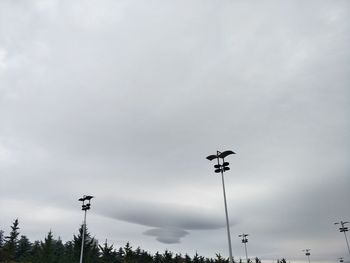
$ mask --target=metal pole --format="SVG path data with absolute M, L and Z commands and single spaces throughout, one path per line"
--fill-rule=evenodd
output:
M 341 227 L 339 228 L 340 232 L 343 232 L 344 234 L 344 235 L 346 242 L 349 254 L 350 256 L 350 251 L 349 244 L 346 233 L 348 230 L 347 226 L 346 228 L 345 225 L 346 224 L 350 222 L 345 222 L 341 221 L 339 222 L 333 223 L 336 225 L 340 224 Z
M 248 259 L 247 250 L 247 246 L 245 241 L 244 245 L 245 247 L 246 261 L 248 263 Z
M 233 263 L 232 251 L 231 240 L 229 224 L 228 212 L 227 207 L 226 197 L 225 188 L 224 178 L 223 169 L 221 171 L 222 180 L 223 190 L 224 199 L 225 211 L 226 217 L 227 233 L 228 237 L 229 253 L 229 259 L 230 263 Z M 219 164 L 219 159 L 218 162 Z
M 348 248 L 348 251 L 350 256 L 350 248 L 349 247 L 348 239 L 347 238 L 346 232 L 344 231 L 344 235 L 346 240 L 346 243 L 347 243 L 347 248 Z M 343 224 L 342 224 L 343 225 Z M 343 226 L 344 227 L 344 226 Z
M 309 255 L 307 256 L 308 258 L 309 263 L 310 263 L 310 256 Z
M 87 210 L 84 210 L 85 214 L 84 212 L 84 219 L 83 228 L 82 239 L 81 250 L 80 259 L 80 263 L 82 263 L 83 257 L 83 251 L 85 238 L 86 224 L 86 216 Z

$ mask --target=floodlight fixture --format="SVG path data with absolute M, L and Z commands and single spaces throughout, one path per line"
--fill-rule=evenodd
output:
M 227 157 L 229 155 L 234 154 L 236 153 L 230 150 L 226 150 L 228 151 L 221 152 L 218 157 L 223 159 Z
M 87 195 L 86 197 L 85 195 L 85 200 L 86 200 L 90 201 L 94 196 Z
M 217 155 L 210 155 L 205 158 L 211 161 L 217 158 Z

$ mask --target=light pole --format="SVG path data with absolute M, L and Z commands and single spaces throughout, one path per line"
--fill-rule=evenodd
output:
M 345 222 L 342 221 L 334 223 L 336 225 L 340 224 L 342 226 L 339 228 L 340 232 L 343 232 L 345 237 L 346 242 L 349 254 L 350 256 L 350 250 L 348 241 L 346 233 L 348 231 L 348 227 L 346 227 L 344 226 L 350 222 Z
M 215 173 L 221 173 L 224 200 L 225 210 L 226 219 L 227 231 L 228 240 L 229 252 L 229 259 L 230 263 L 233 263 L 232 251 L 231 240 L 228 214 L 226 196 L 225 189 L 224 176 L 224 172 L 229 170 L 231 169 L 227 166 L 230 164 L 223 159 L 229 155 L 234 154 L 236 154 L 232 151 L 228 150 L 223 152 L 217 151 L 216 155 L 210 155 L 206 157 L 207 159 L 211 161 L 215 159 L 217 159 L 217 163 L 218 164 L 214 165 L 215 170 Z M 221 158 L 221 163 L 220 161 Z
M 243 243 L 245 247 L 246 261 L 248 263 L 248 259 L 247 248 L 246 242 L 247 244 L 248 240 L 246 237 L 248 236 L 248 234 L 244 234 L 244 233 L 238 236 L 241 237 L 242 237 L 242 243 Z
M 90 208 L 90 202 L 93 197 L 94 196 L 85 195 L 77 200 L 82 202 L 82 209 L 84 212 L 84 221 L 83 226 L 82 241 L 81 248 L 80 259 L 80 263 L 82 263 L 83 257 L 83 252 L 85 239 L 86 225 L 86 218 L 87 210 L 91 209 Z M 88 203 L 85 203 L 86 202 Z
M 344 262 L 343 257 L 339 257 L 341 258 L 338 258 L 340 263 L 343 263 Z
M 310 254 L 311 256 L 310 251 L 312 249 L 304 249 L 303 252 L 304 250 L 305 254 L 308 258 L 309 263 L 310 263 Z

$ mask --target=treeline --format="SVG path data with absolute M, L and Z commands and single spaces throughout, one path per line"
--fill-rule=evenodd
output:
M 18 218 L 12 224 L 9 235 L 5 235 L 3 230 L 0 230 L 0 263 L 78 263 L 80 258 L 80 252 L 82 240 L 83 226 L 81 226 L 77 235 L 73 235 L 73 240 L 63 243 L 60 238 L 54 239 L 51 229 L 43 241 L 39 241 L 31 242 L 25 235 L 20 235 Z M 153 255 L 139 247 L 134 250 L 128 242 L 124 247 L 117 249 L 112 245 L 107 243 L 107 239 L 103 244 L 99 245 L 96 239 L 86 230 L 84 246 L 84 263 L 229 263 L 228 259 L 223 257 L 217 253 L 215 259 L 200 256 L 196 253 L 192 258 L 188 255 L 175 254 L 167 250 L 162 254 L 157 252 Z M 254 263 L 262 263 L 259 259 L 255 257 Z M 287 263 L 283 258 L 280 263 Z M 243 263 L 240 259 L 237 263 Z

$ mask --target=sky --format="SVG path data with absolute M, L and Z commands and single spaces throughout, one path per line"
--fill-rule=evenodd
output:
M 19 218 L 21 232 L 32 240 L 43 239 L 49 230 L 65 241 L 72 239 L 84 219 L 78 199 L 85 194 L 95 195 L 87 218 L 89 231 L 102 243 L 106 239 L 117 247 L 130 243 L 153 253 L 167 249 L 177 253 L 215 257 L 215 252 L 228 256 L 223 194 L 220 176 L 214 173 L 213 164 L 204 158 L 217 151 L 232 150 L 237 153 L 228 157 L 231 170 L 225 173 L 226 190 L 234 258 L 244 257 L 244 248 L 238 234 L 249 233 L 248 255 L 269 262 L 284 257 L 293 262 L 306 262 L 302 249 L 311 248 L 311 261 L 336 262 L 339 257 L 349 258 L 344 237 L 333 223 L 341 220 L 349 222 L 350 150 L 350 2 L 338 0 L 299 1 L 171 0 L 1 0 L 0 6 L 0 228 L 7 234 L 14 219 Z

